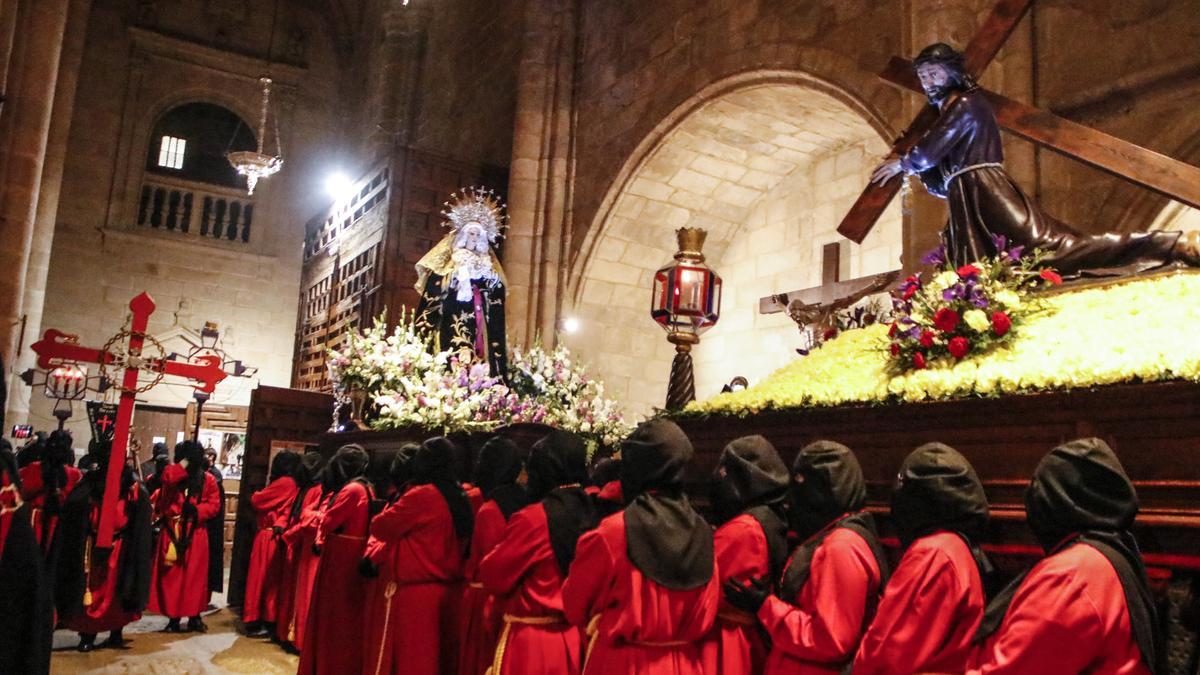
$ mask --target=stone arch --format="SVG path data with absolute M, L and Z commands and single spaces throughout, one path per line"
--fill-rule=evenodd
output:
M 576 263 L 568 303 L 582 323 L 581 332 L 563 339 L 590 361 L 618 400 L 628 401 L 630 412 L 643 413 L 661 403 L 673 351 L 647 313 L 651 274 L 675 252 L 673 230 L 684 225 L 701 227 L 710 232 L 704 253 L 727 282 L 721 322 L 696 349 L 698 398 L 710 396 L 735 374 L 758 380 L 793 357 L 795 328 L 786 317 L 757 315 L 757 297 L 820 282 L 820 250 L 825 244 L 843 239 L 834 232 L 840 217 L 864 185 L 866 174 L 887 150 L 888 124 L 864 102 L 822 79 L 798 71 L 754 71 L 711 83 L 666 116 L 640 144 L 622 167 L 592 223 Z M 898 204 L 861 248 L 844 245 L 841 265 L 844 277 L 884 271 L 899 266 L 901 233 Z

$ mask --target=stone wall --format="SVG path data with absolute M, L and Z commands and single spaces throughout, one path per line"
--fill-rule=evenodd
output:
M 579 271 L 582 281 L 570 311 L 582 322 L 580 332 L 562 338 L 592 364 L 610 392 L 632 415 L 644 414 L 663 403 L 673 349 L 648 313 L 653 272 L 670 261 L 675 249 L 674 228 L 703 227 L 709 233 L 704 249 L 709 264 L 726 279 L 721 319 L 696 348 L 697 396 L 710 396 L 736 374 L 758 379 L 794 358 L 796 327 L 785 315 L 759 316 L 758 298 L 820 284 L 820 250 L 824 244 L 841 239 L 834 230 L 886 146 L 880 135 L 845 93 L 820 80 L 770 71 L 727 80 L 706 89 L 668 116 L 658 142 L 635 161 L 637 167 L 614 202 L 609 220 L 587 249 L 591 256 Z M 893 269 L 900 265 L 901 237 L 898 204 L 861 247 L 847 247 L 843 278 Z
M 187 351 L 178 334 L 211 321 L 219 325 L 226 350 L 259 371 L 253 380 L 229 380 L 218 387 L 213 403 L 245 404 L 256 381 L 285 387 L 289 382 L 304 220 L 325 200 L 320 187 L 326 171 L 320 160 L 343 139 L 329 103 L 337 100 L 338 68 L 331 35 L 322 32 L 323 17 L 306 10 L 289 10 L 284 18 L 303 27 L 307 37 L 303 51 L 272 65 L 255 56 L 251 44 L 269 32 L 270 13 L 263 17 L 256 3 L 244 5 L 249 26 L 224 38 L 215 37 L 224 15 L 206 14 L 212 3 L 174 3 L 175 11 L 138 17 L 128 3 L 100 2 L 92 9 L 57 216 L 42 325 L 78 334 L 82 344 L 99 346 L 124 325 L 129 299 L 147 290 L 159 306 L 149 325 L 150 334 L 176 336 L 166 342 L 167 350 Z M 150 128 L 161 113 L 182 102 L 207 101 L 227 107 L 256 127 L 259 103 L 258 76 L 267 72 L 275 79 L 274 104 L 285 162 L 283 171 L 261 183 L 253 198 L 217 191 L 216 196 L 253 201 L 255 213 L 248 243 L 199 236 L 195 223 L 189 233 L 136 225 Z M 182 409 L 191 399 L 191 388 L 164 384 L 138 397 L 146 403 Z M 40 429 L 52 425 L 49 402 L 36 391 L 29 421 Z M 75 415 L 77 438 L 88 438 L 81 409 Z M 268 151 L 272 149 L 273 129 L 268 132 Z

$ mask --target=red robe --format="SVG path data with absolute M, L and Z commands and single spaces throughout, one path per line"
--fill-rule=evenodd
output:
M 365 598 L 365 579 L 358 573 L 358 565 L 363 556 L 370 520 L 370 490 L 363 482 L 351 481 L 341 488 L 332 498 L 324 500 L 315 540 L 320 552 L 308 621 L 306 642 L 302 649 L 298 673 L 338 675 L 357 672 L 363 659 L 361 638 L 363 626 L 363 602 Z
M 40 461 L 36 461 L 18 470 L 22 485 L 23 500 L 31 505 L 31 525 L 40 544 L 44 551 L 49 552 L 58 519 L 58 515 L 47 515 L 44 510 L 46 502 L 46 493 Z M 66 486 L 60 490 L 59 499 L 60 508 L 83 474 L 75 467 L 65 466 Z M 49 527 L 47 532 L 43 533 L 43 522 L 49 518 Z M 48 539 L 43 540 L 44 534 L 48 534 Z
M 887 585 L 876 615 L 862 641 L 853 669 L 855 675 L 905 675 L 918 672 L 962 672 L 968 665 L 973 649 L 972 641 L 984 614 L 985 597 L 978 567 L 965 541 L 957 535 L 949 532 L 938 532 L 916 540 L 905 552 Z
M 320 485 L 314 485 L 305 493 L 300 514 L 285 533 L 283 537 L 287 552 L 276 631 L 277 636 L 281 641 L 290 643 L 298 650 L 303 648 L 308 616 L 317 569 L 318 557 L 312 552 L 312 545 L 315 539 L 323 493 Z
M 977 654 L 972 674 L 1017 673 L 1024 675 L 1067 675 L 1077 673 L 1101 673 L 1115 675 L 1149 675 L 1133 635 L 1123 589 L 1115 571 L 1103 554 L 1087 544 L 1077 543 L 1041 561 L 1034 567 L 1018 589 L 999 629 Z
M 497 609 L 494 596 L 484 588 L 478 576 L 479 563 L 503 538 L 507 522 L 496 501 L 489 500 L 476 512 L 469 558 L 466 565 L 467 587 L 464 591 L 458 634 L 462 642 L 459 658 L 459 675 L 483 675 L 492 663 L 499 634 L 502 615 Z
M 292 504 L 298 492 L 298 488 L 293 477 L 283 476 L 273 481 L 267 486 L 251 495 L 250 503 L 256 515 L 258 529 L 254 541 L 246 579 L 243 609 L 243 619 L 245 623 L 276 622 L 278 589 L 285 559 L 280 540 L 273 530 L 275 526 L 286 526 Z
M 85 551 L 85 573 L 86 593 L 90 595 L 90 604 L 83 605 L 83 611 L 65 621 L 64 626 L 71 631 L 92 634 L 121 629 L 126 625 L 140 619 L 141 612 L 128 612 L 123 609 L 118 585 L 121 580 L 121 567 L 126 550 L 126 539 L 118 534 L 113 540 L 113 546 L 105 561 L 94 553 L 94 539 L 90 535 Z M 117 499 L 114 521 L 114 532 L 119 533 L 128 525 L 127 507 L 130 502 L 139 498 L 139 487 L 135 485 Z M 101 503 L 92 503 L 88 516 L 92 532 L 98 532 Z
M 576 675 L 582 671 L 582 650 L 580 628 L 568 624 L 564 618 L 562 594 L 563 578 L 550 542 L 547 516 L 544 506 L 539 503 L 524 508 L 515 514 L 504 531 L 502 540 L 479 564 L 479 579 L 487 590 L 498 598 L 503 624 L 489 675 L 520 675 L 524 673 L 552 673 L 556 675 Z
M 162 527 L 156 547 L 148 611 L 176 618 L 199 616 L 209 602 L 208 574 L 209 556 L 207 522 L 218 515 L 221 509 L 216 481 L 210 473 L 204 471 L 202 495 L 184 496 L 188 477 L 187 470 L 178 464 L 169 464 L 162 473 L 162 485 L 152 498 L 155 520 L 160 521 Z M 185 498 L 196 506 L 196 522 L 184 524 L 181 514 Z M 176 537 L 186 537 L 187 530 L 191 530 L 191 539 L 184 550 L 179 550 L 172 542 L 168 530 L 174 532 Z
M 436 486 L 426 484 L 413 487 L 372 521 L 370 531 L 372 540 L 368 545 L 368 557 L 379 566 L 380 573 L 369 586 L 366 605 L 365 646 L 362 672 L 369 675 L 397 674 L 412 675 L 450 675 L 456 672 L 457 651 L 455 611 L 460 595 L 464 563 L 463 544 L 456 535 L 448 506 Z
M 880 570 L 871 549 L 862 536 L 846 528 L 837 528 L 830 532 L 813 554 L 809 576 L 792 604 L 774 596 L 769 596 L 757 615 L 773 642 L 764 671 L 767 675 L 839 674 L 852 658 L 878 600 L 881 582 Z
M 704 645 L 705 673 L 727 675 L 747 675 L 761 673 L 769 650 L 764 642 L 755 617 L 731 606 L 722 598 L 715 624 Z M 714 535 L 714 555 L 722 584 L 732 578 L 744 583 L 752 579 L 768 579 L 771 574 L 767 541 L 761 525 L 752 515 L 742 514 L 730 520 L 717 529 Z
M 588 627 L 584 672 L 590 675 L 702 675 L 703 671 L 700 640 L 712 629 L 720 600 L 720 587 L 717 569 L 705 586 L 687 590 L 670 590 L 646 577 L 628 558 L 623 511 L 603 519 L 598 528 L 582 535 L 577 546 L 576 556 L 562 590 L 564 614 L 572 625 Z

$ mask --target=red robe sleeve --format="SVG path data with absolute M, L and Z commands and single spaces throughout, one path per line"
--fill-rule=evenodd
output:
M 592 616 L 602 609 L 596 605 L 613 579 L 614 558 L 599 530 L 595 529 L 584 534 L 578 541 L 575 558 L 570 567 L 562 592 L 565 617 L 569 623 L 579 626 L 586 626 Z
M 325 539 L 337 533 L 351 518 L 361 514 L 363 509 L 367 507 L 368 495 L 361 483 L 353 482 L 346 485 L 335 495 L 331 504 L 319 516 L 315 540 L 315 544 L 319 547 L 324 545 Z
M 502 512 L 495 501 L 488 501 L 476 512 L 470 548 L 470 557 L 467 563 L 466 574 L 468 579 L 477 581 L 479 564 L 486 555 L 491 552 L 503 538 L 507 523 Z
M 271 514 L 285 505 L 290 504 L 296 493 L 295 484 L 285 478 L 281 478 L 272 482 L 264 488 L 253 493 L 250 498 L 251 506 L 261 515 Z
M 810 576 L 800 592 L 796 607 L 774 596 L 769 596 L 757 615 L 773 641 L 773 648 L 805 661 L 834 664 L 847 660 L 858 645 L 864 621 L 872 575 L 855 543 L 860 541 L 868 556 L 870 551 L 859 535 L 840 529 L 831 533 L 813 555 Z
M 863 638 L 853 669 L 854 674 L 893 673 L 915 673 L 928 664 L 931 658 L 945 648 L 944 640 L 955 630 L 954 622 L 960 617 L 950 610 L 966 590 L 958 588 L 951 562 L 944 552 L 934 547 L 914 547 L 907 552 L 888 583 L 876 615 Z
M 204 482 L 201 498 L 196 503 L 198 522 L 203 523 L 210 521 L 221 512 L 220 494 L 216 483 L 216 479 L 210 474 L 205 471 Z
M 539 527 L 531 513 L 532 509 L 541 509 L 536 505 L 522 510 L 514 514 L 504 531 L 502 539 L 480 562 L 478 573 L 478 579 L 487 591 L 498 596 L 506 596 L 516 589 L 526 573 L 545 554 L 542 549 L 547 542 L 543 528 Z
M 373 519 L 370 525 L 370 536 L 385 543 L 401 539 L 411 530 L 430 521 L 434 513 L 420 488 L 409 491 L 393 504 L 387 507 Z
M 1096 645 L 1103 644 L 1106 637 L 1103 614 L 1085 591 L 1087 586 L 1072 568 L 1031 572 L 1014 596 L 1000 630 L 981 652 L 978 669 L 967 672 L 975 674 L 1055 675 L 1090 671 L 1089 666 L 1096 657 Z M 1119 584 L 1113 592 L 1123 597 Z

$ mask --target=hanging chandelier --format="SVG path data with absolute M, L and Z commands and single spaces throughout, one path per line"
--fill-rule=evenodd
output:
M 237 173 L 246 177 L 248 195 L 253 195 L 257 182 L 276 173 L 281 169 L 283 162 L 279 148 L 279 138 L 277 126 L 275 135 L 276 155 L 269 155 L 264 153 L 267 120 L 269 108 L 271 78 L 264 76 L 259 79 L 263 86 L 261 110 L 258 131 L 258 144 L 257 151 L 239 151 L 227 153 L 226 157 Z

